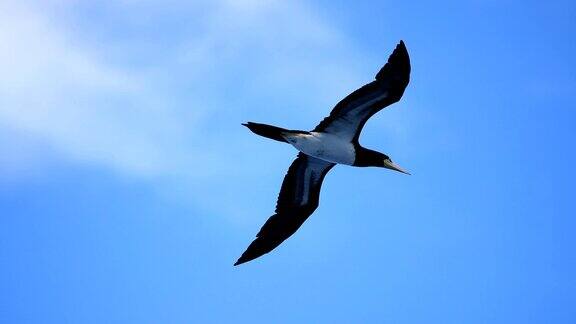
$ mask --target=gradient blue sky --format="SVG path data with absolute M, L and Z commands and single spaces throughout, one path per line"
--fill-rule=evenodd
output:
M 0 323 L 19 323 L 576 323 L 576 209 L 574 205 L 576 118 L 576 3 L 572 1 L 281 1 L 32 1 L 0 0 Z M 239 124 L 254 120 L 303 130 L 313 128 L 344 95 L 372 79 L 399 40 L 404 39 L 412 59 L 412 80 L 401 102 L 371 118 L 360 141 L 366 146 L 385 152 L 414 175 L 407 176 L 381 169 L 334 168 L 326 178 L 319 209 L 295 235 L 270 255 L 239 267 L 231 266 L 273 210 L 280 183 L 295 153 L 290 147 L 256 137 Z

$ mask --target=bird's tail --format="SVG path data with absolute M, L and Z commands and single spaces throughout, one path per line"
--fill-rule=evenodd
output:
M 248 122 L 241 124 L 248 128 L 254 133 L 258 135 L 272 139 L 278 141 L 287 143 L 286 139 L 282 135 L 282 133 L 287 133 L 292 131 L 278 127 L 259 123 Z

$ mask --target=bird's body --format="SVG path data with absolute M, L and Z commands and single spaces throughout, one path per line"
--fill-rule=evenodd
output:
M 328 133 L 317 132 L 301 133 L 292 133 L 288 132 L 282 135 L 287 141 L 299 151 L 307 155 L 321 159 L 333 163 L 348 165 L 353 165 L 355 160 L 355 149 L 353 144 L 349 141 L 345 140 L 338 136 Z
M 278 141 L 291 144 L 300 152 L 290 167 L 282 185 L 276 207 L 276 213 L 269 218 L 256 236 L 256 238 L 238 260 L 235 265 L 250 261 L 272 250 L 293 234 L 315 210 L 319 203 L 320 187 L 325 176 L 332 167 L 339 164 L 361 167 L 382 167 L 406 173 L 403 169 L 393 163 L 387 155 L 362 147 L 358 141 L 361 130 L 368 119 L 380 110 L 400 100 L 409 81 L 410 63 L 408 53 L 402 40 L 377 75 L 374 80 L 355 91 L 337 104 L 330 114 L 312 131 L 291 130 L 269 125 L 250 122 L 243 124 L 256 134 Z

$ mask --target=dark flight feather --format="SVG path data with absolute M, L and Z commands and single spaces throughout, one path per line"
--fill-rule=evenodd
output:
M 356 142 L 363 127 L 367 120 L 376 113 L 386 107 L 400 100 L 406 87 L 409 82 L 410 70 L 411 68 L 408 53 L 403 41 L 400 41 L 386 63 L 377 74 L 374 81 L 367 84 L 350 94 L 338 103 L 331 112 L 313 131 L 316 132 L 324 132 L 338 135 Z
M 275 214 L 269 218 L 259 231 L 256 238 L 238 260 L 234 265 L 238 265 L 256 258 L 271 251 L 294 233 L 315 210 L 318 207 L 320 191 L 323 179 L 327 173 L 335 164 L 300 153 L 291 165 L 283 181 L 279 196 L 277 202 Z

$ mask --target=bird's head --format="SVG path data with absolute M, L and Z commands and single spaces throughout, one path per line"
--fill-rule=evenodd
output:
M 379 152 L 364 148 L 360 147 L 357 153 L 356 158 L 354 165 L 361 167 L 381 167 L 397 171 L 406 174 L 410 175 L 410 173 L 406 171 L 402 168 L 394 163 L 392 161 L 388 155 Z

